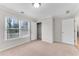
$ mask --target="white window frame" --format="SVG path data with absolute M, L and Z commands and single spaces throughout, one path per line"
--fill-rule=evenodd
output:
M 30 35 L 30 22 L 29 21 L 27 21 L 28 22 L 28 33 L 26 35 L 22 36 L 20 35 L 21 33 L 20 33 L 20 22 L 21 20 L 18 20 L 19 21 L 19 28 L 10 28 L 10 29 L 19 29 L 19 36 L 15 38 L 11 38 L 11 39 L 9 39 L 7 38 L 7 19 L 8 17 L 5 18 L 5 40 L 15 40 L 15 39 L 19 39 L 19 38 L 25 38 L 25 37 L 28 37 Z M 25 19 L 24 21 L 26 21 Z M 23 21 L 23 20 L 22 21 Z

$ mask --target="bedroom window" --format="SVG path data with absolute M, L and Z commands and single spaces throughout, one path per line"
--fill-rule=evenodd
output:
M 29 25 L 30 25 L 28 21 L 20 20 L 18 20 L 14 17 L 9 17 L 8 19 L 7 17 L 5 24 L 6 22 L 6 28 L 5 26 L 6 30 L 6 37 L 7 41 L 9 39 L 14 39 L 19 38 L 26 37 L 26 35 L 28 35 L 30 30 L 29 27 L 30 29 Z
M 19 37 L 19 22 L 14 18 L 8 18 L 7 21 L 7 39 L 9 39 Z

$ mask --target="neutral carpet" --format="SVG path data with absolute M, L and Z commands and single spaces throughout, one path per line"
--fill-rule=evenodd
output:
M 76 56 L 79 55 L 79 50 L 75 47 L 74 46 L 61 43 L 52 43 L 52 44 L 41 41 L 37 40 L 39 41 L 34 41 L 27 43 L 24 44 L 10 49 L 6 50 L 2 52 L 0 52 L 0 55 L 3 56 L 74 56 L 72 55 Z

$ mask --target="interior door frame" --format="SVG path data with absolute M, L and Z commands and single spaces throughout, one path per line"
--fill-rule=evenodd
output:
M 73 26 L 73 32 L 74 30 L 73 35 L 74 36 L 73 38 L 74 42 L 73 40 L 73 44 L 70 45 L 76 45 L 77 41 L 76 43 L 76 39 L 77 35 L 76 37 L 75 26 L 75 18 L 70 18 L 68 19 L 73 19 L 73 23 L 74 21 Z
M 77 21 L 75 16 L 74 19 L 74 46 L 77 46 Z

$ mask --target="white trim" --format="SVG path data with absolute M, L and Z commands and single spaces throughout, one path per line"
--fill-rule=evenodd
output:
M 77 46 L 77 17 L 79 16 L 75 17 L 74 16 L 75 22 L 75 27 L 74 25 L 75 33 L 74 32 L 75 39 L 74 37 L 75 41 L 74 40 L 75 44 L 73 45 Z

